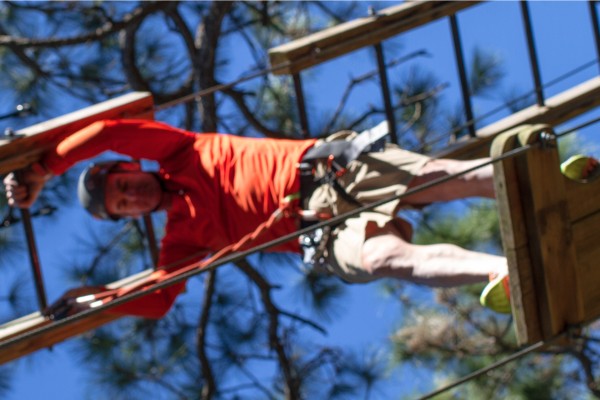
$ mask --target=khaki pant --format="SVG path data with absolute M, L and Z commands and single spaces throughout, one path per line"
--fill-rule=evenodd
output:
M 396 195 L 404 193 L 412 180 L 431 158 L 404 150 L 393 144 L 388 144 L 382 152 L 361 154 L 357 160 L 351 162 L 346 171 L 338 180 L 350 195 L 364 205 Z M 370 273 L 362 268 L 362 246 L 370 230 L 377 228 L 397 234 L 410 242 L 412 231 L 409 223 L 395 216 L 401 200 L 395 200 L 384 204 L 371 211 L 361 213 L 357 216 L 348 219 L 334 228 L 328 243 L 326 258 L 328 264 L 327 269 L 349 282 L 367 282 L 374 279 Z M 355 205 L 344 200 L 330 185 L 324 184 L 315 190 L 308 200 L 309 209 L 327 212 L 337 215 L 356 209 Z M 317 168 L 316 175 L 323 173 L 326 166 L 322 165 Z

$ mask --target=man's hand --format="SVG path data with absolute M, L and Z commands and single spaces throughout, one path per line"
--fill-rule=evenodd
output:
M 85 286 L 69 290 L 62 295 L 58 300 L 44 310 L 43 314 L 54 320 L 59 320 L 75 314 L 79 312 L 90 308 L 90 304 L 94 301 L 93 294 L 102 292 L 107 289 L 102 286 Z
M 53 175 L 47 172 L 40 164 L 37 164 L 35 169 L 33 166 L 17 172 L 8 174 L 4 179 L 4 183 L 7 200 L 9 205 L 21 208 L 30 208 L 39 196 L 45 184 Z

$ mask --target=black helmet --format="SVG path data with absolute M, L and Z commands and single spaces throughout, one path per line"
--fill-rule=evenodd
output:
M 92 164 L 85 169 L 80 176 L 78 184 L 78 193 L 79 201 L 86 210 L 96 218 L 101 219 L 119 220 L 119 216 L 110 215 L 107 211 L 105 205 L 105 186 L 108 173 L 114 170 L 123 163 L 132 164 L 132 162 L 124 160 L 116 160 L 97 163 Z

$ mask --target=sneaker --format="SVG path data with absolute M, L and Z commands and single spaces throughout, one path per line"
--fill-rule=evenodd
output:
M 594 178 L 600 172 L 600 168 L 598 168 L 598 162 L 595 158 L 582 155 L 574 155 L 561 164 L 561 172 L 567 177 L 573 180 L 582 180 Z
M 495 275 L 494 277 L 490 276 L 490 281 L 483 291 L 480 297 L 480 304 L 498 313 L 509 314 L 512 312 L 510 301 L 510 296 L 509 277 L 506 273 L 502 275 Z

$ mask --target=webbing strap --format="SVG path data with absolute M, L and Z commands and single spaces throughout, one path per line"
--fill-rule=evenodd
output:
M 388 134 L 389 130 L 387 121 L 383 121 L 373 128 L 363 131 L 350 141 L 340 140 L 323 143 L 310 149 L 303 158 L 302 162 L 310 163 L 319 160 L 326 159 L 332 156 L 341 167 L 346 167 L 351 161 L 356 160 L 361 153 L 369 151 L 371 146 Z

